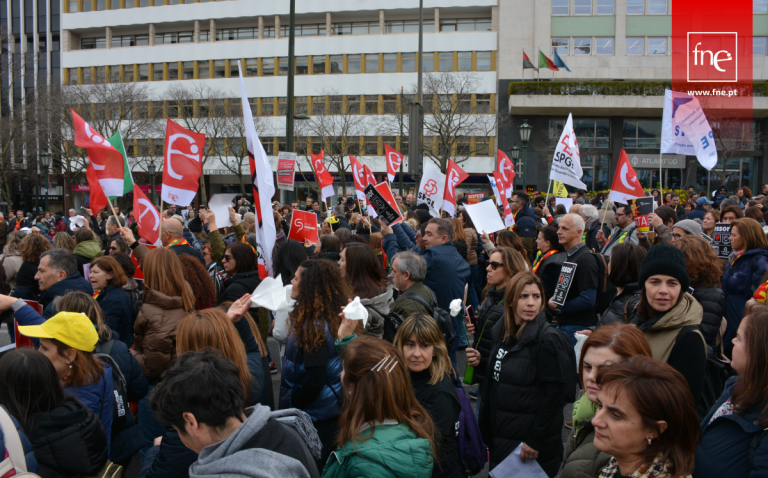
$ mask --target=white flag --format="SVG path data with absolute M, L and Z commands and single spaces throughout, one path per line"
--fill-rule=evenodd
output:
M 699 102 L 696 97 L 685 93 L 665 90 L 665 98 L 663 112 L 660 154 L 670 153 L 696 156 L 701 165 L 710 170 L 717 164 L 718 158 L 717 150 L 712 131 Z
M 572 116 L 570 113 L 557 146 L 553 159 L 550 175 L 550 179 L 564 183 L 580 189 L 586 189 L 586 185 L 581 180 L 583 173 L 580 164 L 580 157 L 578 145 L 572 122 Z
M 494 196 L 496 199 L 497 206 L 501 207 L 503 205 L 501 197 L 494 178 L 492 175 L 487 175 L 489 181 L 492 189 L 494 193 Z
M 271 278 L 273 273 L 272 264 L 272 254 L 276 237 L 276 230 L 271 202 L 275 192 L 272 170 L 268 158 L 255 129 L 251 108 L 246 93 L 240 61 L 238 60 L 245 134 L 247 143 L 247 148 L 250 162 L 255 204 L 258 208 L 257 212 L 258 226 L 256 230 L 259 256 L 259 263 L 263 264 Z
M 428 205 L 430 215 L 434 217 L 440 217 L 440 212 L 443 202 L 445 182 L 446 176 L 430 162 L 426 162 L 424 166 L 422 178 L 419 190 L 417 196 L 417 205 L 424 203 Z

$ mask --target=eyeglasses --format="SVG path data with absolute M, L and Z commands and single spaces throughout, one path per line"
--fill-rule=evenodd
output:
M 684 234 L 674 233 L 672 234 L 675 239 L 680 239 L 688 234 Z
M 222 262 L 225 262 L 231 260 L 233 257 L 231 255 L 225 254 L 222 258 Z
M 497 270 L 498 267 L 503 267 L 503 263 L 493 261 L 489 263 L 493 271 Z

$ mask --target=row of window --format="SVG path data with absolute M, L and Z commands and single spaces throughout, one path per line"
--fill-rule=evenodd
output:
M 155 101 L 116 106 L 105 104 L 93 104 L 88 107 L 81 107 L 77 110 L 86 121 L 99 120 L 184 118 L 227 117 L 242 117 L 242 107 L 240 98 L 232 99 L 168 101 Z M 349 95 L 303 96 L 295 97 L 294 114 L 302 114 L 318 116 L 341 114 L 364 114 L 368 115 L 395 114 L 404 110 L 413 99 L 411 96 L 391 95 Z M 455 97 L 445 98 L 434 95 L 424 95 L 424 105 L 431 105 L 431 110 L 436 111 L 439 107 L 444 114 L 452 111 L 462 114 L 494 114 L 495 94 L 468 94 Z M 287 97 L 261 97 L 248 99 L 253 116 L 285 116 L 288 110 Z
M 552 0 L 552 15 L 592 15 L 593 11 L 597 15 L 614 15 L 614 0 Z M 627 0 L 626 11 L 626 15 L 643 15 L 647 13 L 653 15 L 666 15 L 668 12 L 668 0 Z M 767 2 L 768 0 L 761 0 Z
M 614 37 L 562 37 L 562 38 L 551 38 L 551 53 L 557 52 L 559 56 L 570 55 L 614 55 Z M 626 55 L 667 55 L 668 37 L 626 37 Z
M 112 10 L 124 8 L 144 7 L 153 6 L 186 4 L 199 3 L 206 3 L 216 1 L 228 1 L 226 0 L 64 0 L 64 5 L 67 9 L 64 13 L 84 12 L 95 11 Z
M 441 31 L 491 31 L 491 18 L 486 19 L 452 19 L 441 21 Z M 379 34 L 379 21 L 374 22 L 356 22 L 336 23 L 332 24 L 332 35 L 369 34 Z M 250 40 L 259 38 L 259 27 L 240 27 L 238 28 L 225 28 L 216 30 L 216 41 Z M 194 31 L 155 33 L 155 44 L 194 43 Z M 149 46 L 149 34 L 113 36 L 111 47 Z M 386 33 L 418 32 L 418 20 L 412 20 L 386 21 Z M 295 25 L 295 36 L 326 36 L 326 23 Z M 98 49 L 107 48 L 107 37 L 98 37 L 80 38 L 80 49 Z M 275 38 L 275 26 L 265 26 L 263 30 L 263 38 Z M 210 42 L 210 30 L 201 30 L 199 42 Z M 281 25 L 279 37 L 286 38 L 289 34 L 289 25 Z M 430 26 L 435 26 L 433 21 Z
M 65 69 L 65 85 L 90 84 L 96 82 L 172 81 L 188 79 L 237 78 L 238 74 L 237 60 L 217 60 L 106 66 L 73 68 Z M 417 53 L 379 53 L 374 54 L 307 56 L 295 57 L 295 75 L 320 74 L 341 74 L 415 72 L 417 68 Z M 495 52 L 423 52 L 424 71 L 494 71 Z M 244 76 L 250 77 L 271 76 L 286 76 L 288 72 L 288 57 L 270 57 L 268 58 L 253 58 L 240 60 L 244 66 Z

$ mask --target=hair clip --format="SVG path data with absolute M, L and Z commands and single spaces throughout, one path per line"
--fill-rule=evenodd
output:
M 379 371 L 383 368 L 385 370 L 389 373 L 392 371 L 398 362 L 394 356 L 387 355 L 378 362 L 370 371 Z

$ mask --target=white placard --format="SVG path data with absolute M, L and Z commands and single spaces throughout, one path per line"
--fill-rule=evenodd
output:
M 208 208 L 215 213 L 216 224 L 218 228 L 231 227 L 232 225 L 229 214 L 229 207 L 232 207 L 232 201 L 238 194 L 216 194 L 211 197 L 208 203 Z
M 490 234 L 500 230 L 504 230 L 505 228 L 494 202 L 490 200 L 486 200 L 476 204 L 468 204 L 464 206 L 471 219 L 474 224 L 477 231 L 482 233 L 484 232 Z
M 565 208 L 567 213 L 568 212 L 570 207 L 574 204 L 572 198 L 556 198 L 556 205 L 562 204 Z

